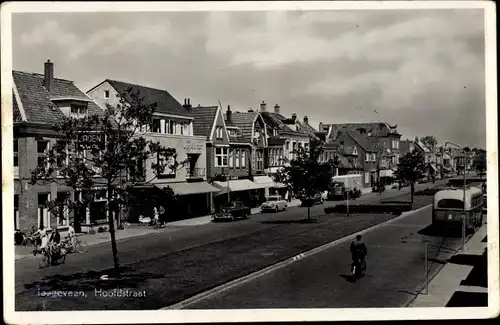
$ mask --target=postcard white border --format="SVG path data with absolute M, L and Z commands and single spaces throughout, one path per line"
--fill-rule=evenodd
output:
M 143 323 L 164 322 L 168 323 L 191 322 L 220 322 L 303 321 L 349 320 L 460 319 L 470 319 L 495 317 L 499 312 L 499 239 L 498 200 L 492 200 L 498 197 L 497 91 L 496 78 L 496 15 L 494 2 L 472 1 L 365 1 L 353 2 L 349 1 L 333 2 L 300 1 L 280 2 L 142 2 L 13 2 L 3 3 L 1 7 L 1 58 L 2 152 L 2 186 L 3 204 L 4 290 L 4 314 L 6 322 L 18 324 L 59 324 L 84 323 Z M 485 41 L 487 141 L 488 163 L 487 173 L 488 185 L 488 265 L 489 307 L 475 308 L 412 308 L 350 309 L 285 309 L 211 310 L 111 311 L 28 312 L 14 312 L 14 249 L 11 231 L 12 227 L 13 185 L 12 161 L 12 55 L 11 17 L 13 13 L 131 11 L 239 11 L 296 10 L 386 10 L 389 9 L 485 9 Z

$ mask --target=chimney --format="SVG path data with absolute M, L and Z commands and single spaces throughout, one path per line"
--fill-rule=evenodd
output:
M 319 124 L 319 132 L 323 132 L 323 124 L 321 121 Z
M 267 104 L 266 105 L 265 101 L 262 101 L 261 105 L 260 103 L 260 108 L 261 112 L 266 112 L 266 108 Z
M 414 141 L 417 142 L 419 141 L 419 138 L 417 137 L 416 136 Z
M 232 111 L 230 109 L 230 105 L 228 105 L 227 110 L 226 117 L 226 121 L 229 123 L 233 122 L 232 121 Z
M 296 113 L 293 113 L 292 116 L 292 121 L 295 122 L 297 118 L 297 117 Z
M 280 114 L 280 107 L 277 103 L 274 107 L 274 111 L 276 114 Z
M 54 73 L 54 67 L 52 62 L 49 61 L 51 60 L 46 60 L 48 61 L 44 63 L 44 82 L 43 82 L 45 87 L 49 92 L 50 94 L 52 83 L 53 83 Z
M 306 116 L 304 116 L 303 119 L 304 124 L 308 124 L 308 117 Z
M 190 99 L 189 98 L 185 98 L 184 100 L 184 104 L 183 106 L 186 110 L 190 111 L 192 107 L 190 103 Z

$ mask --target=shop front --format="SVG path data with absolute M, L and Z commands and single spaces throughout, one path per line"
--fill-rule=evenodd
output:
M 261 191 L 263 187 L 255 183 L 248 179 L 234 179 L 226 181 L 214 181 L 213 185 L 221 190 L 214 194 L 214 203 L 216 212 L 220 209 L 221 205 L 230 201 L 241 201 L 251 208 L 257 207 L 262 202 Z

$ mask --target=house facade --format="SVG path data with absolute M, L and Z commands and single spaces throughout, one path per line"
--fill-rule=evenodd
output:
M 12 71 L 13 85 L 14 180 L 14 228 L 27 233 L 31 227 L 57 227 L 62 230 L 67 228 L 70 221 L 74 221 L 78 232 L 81 224 L 106 221 L 106 216 L 99 212 L 99 208 L 106 200 L 105 190 L 93 198 L 93 202 L 77 215 L 64 208 L 56 213 L 51 212 L 44 206 L 47 202 L 67 197 L 73 201 L 80 200 L 86 193 L 64 185 L 62 174 L 60 183 L 50 182 L 34 185 L 30 185 L 31 171 L 42 165 L 50 166 L 47 154 L 56 142 L 57 135 L 52 126 L 65 117 L 79 118 L 92 115 L 102 115 L 103 111 L 92 99 L 74 85 L 72 81 L 54 77 L 54 63 L 49 60 L 44 64 L 44 74 L 16 71 Z M 55 167 L 55 177 L 59 176 L 58 165 L 66 163 L 61 161 Z M 84 155 L 91 154 L 85 151 Z
M 150 125 L 142 126 L 138 135 L 149 141 L 158 142 L 164 147 L 175 149 L 175 154 L 163 153 L 150 157 L 144 162 L 138 162 L 138 168 L 144 169 L 144 177 L 140 179 L 134 179 L 127 175 L 128 184 L 134 190 L 141 191 L 144 197 L 154 197 L 152 204 L 156 207 L 163 206 L 167 212 L 159 218 L 169 221 L 210 214 L 211 210 L 211 194 L 219 190 L 207 183 L 206 164 L 207 160 L 206 149 L 207 136 L 194 134 L 194 120 L 189 99 L 182 105 L 171 95 L 165 90 L 158 89 L 115 80 L 105 79 L 86 93 L 103 107 L 118 105 L 121 95 L 129 89 L 140 94 L 144 99 L 144 104 L 155 104 L 156 108 Z M 150 204 L 146 207 L 147 211 L 141 211 L 145 208 L 129 208 L 129 221 L 136 221 L 140 214 L 150 215 L 153 208 Z M 171 207 L 161 205 L 165 202 L 164 191 L 170 187 L 177 196 L 176 202 L 170 202 Z M 165 166 L 164 171 L 158 176 L 151 167 L 151 163 L 157 163 Z
M 334 143 L 339 146 L 341 152 L 351 166 L 350 173 L 353 174 L 357 174 L 362 173 L 362 184 L 364 189 L 368 189 L 375 185 L 377 179 L 377 153 L 376 144 L 370 139 L 364 136 L 357 131 L 342 131 L 344 132 L 339 132 L 334 140 L 330 140 L 330 143 Z
M 333 124 L 326 124 L 320 123 L 319 127 L 320 131 L 326 132 L 328 141 L 334 141 L 343 131 L 353 131 L 357 132 L 363 137 L 368 139 L 373 142 L 375 147 L 373 148 L 376 152 L 378 175 L 375 175 L 375 180 L 384 179 L 392 180 L 393 173 L 396 169 L 401 155 L 400 146 L 401 133 L 400 135 L 397 130 L 397 125 L 391 125 L 385 122 L 380 122 L 378 123 L 355 123 Z
M 272 111 L 268 111 L 266 102 L 262 102 L 260 106 L 260 112 L 265 122 L 268 136 L 269 146 L 269 165 L 265 172 L 272 180 L 281 167 L 288 166 L 290 161 L 297 158 L 296 150 L 302 148 L 307 150 L 309 145 L 310 137 L 314 135 L 315 130 L 308 125 L 307 116 L 301 123 L 294 112 L 290 118 L 288 118 L 281 114 L 280 107 L 277 103 Z M 290 201 L 294 195 L 291 190 L 286 188 L 284 184 L 276 183 L 270 189 L 272 192 L 280 194 Z

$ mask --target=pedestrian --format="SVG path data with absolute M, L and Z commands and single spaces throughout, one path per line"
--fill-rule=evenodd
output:
M 39 230 L 36 231 L 32 236 L 38 239 L 36 241 L 35 244 L 35 248 L 33 252 L 35 256 L 40 251 L 41 251 L 47 247 L 48 241 L 47 232 L 44 226 L 40 224 Z M 40 241 L 40 243 L 38 240 L 39 237 Z

